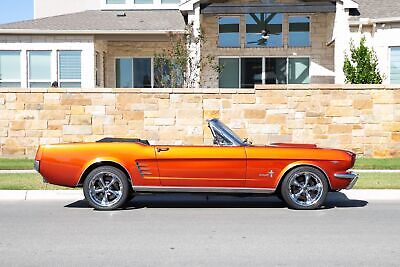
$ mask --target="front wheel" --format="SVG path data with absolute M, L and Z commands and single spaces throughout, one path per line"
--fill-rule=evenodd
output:
M 282 184 L 281 190 L 281 194 L 284 200 L 290 208 L 296 209 L 309 210 L 319 208 L 324 202 L 327 196 L 329 188 L 327 180 L 325 176 L 321 171 L 317 169 L 312 167 L 305 166 L 296 168 L 289 172 L 285 177 Z
M 127 177 L 124 172 L 114 167 L 108 166 L 103 166 L 95 169 L 89 173 L 84 182 L 83 187 L 83 191 L 86 199 L 92 207 L 98 210 L 114 210 L 122 207 L 129 198 L 130 192 L 130 185 Z

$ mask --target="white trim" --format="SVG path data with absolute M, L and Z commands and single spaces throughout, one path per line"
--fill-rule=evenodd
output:
M 169 10 L 174 9 L 178 10 L 180 5 L 180 2 L 175 4 L 164 3 L 163 4 L 161 0 L 153 0 L 153 4 L 136 4 L 134 0 L 126 0 L 124 4 L 108 4 L 107 5 L 106 0 L 102 0 L 101 3 L 101 9 L 104 10 L 127 10 L 154 9 L 152 10 L 157 9 Z
M 98 34 L 117 35 L 138 34 L 142 35 L 153 34 L 168 34 L 172 32 L 177 33 L 183 33 L 186 31 L 181 29 L 163 30 L 51 30 L 29 29 L 0 29 L 0 34 L 20 35 L 21 34 L 46 34 L 44 35 L 50 34 L 61 35 L 59 34 L 70 35 L 82 34 L 85 35 L 94 35 Z

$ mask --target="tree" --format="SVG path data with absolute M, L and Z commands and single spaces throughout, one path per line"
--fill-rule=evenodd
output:
M 163 49 L 161 53 L 157 53 L 154 58 L 155 70 L 155 82 L 158 87 L 169 88 L 175 88 L 180 87 L 191 88 L 196 87 L 200 80 L 199 76 L 202 70 L 207 66 L 216 72 L 220 74 L 220 66 L 215 61 L 215 57 L 211 55 L 199 56 L 206 39 L 201 29 L 199 30 L 195 30 L 192 23 L 187 25 L 184 34 L 176 35 L 170 35 L 170 45 L 168 49 Z
M 364 36 L 360 41 L 361 42 L 357 48 L 351 40 L 350 49 L 350 58 L 346 53 L 343 70 L 345 75 L 345 79 L 346 83 L 357 84 L 381 84 L 384 78 L 384 74 L 381 74 L 378 68 L 378 60 L 375 52 L 373 48 L 368 48 L 365 43 L 367 42 Z

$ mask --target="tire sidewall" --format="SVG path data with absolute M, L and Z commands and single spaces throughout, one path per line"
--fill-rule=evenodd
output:
M 306 166 L 301 166 L 303 167 L 298 167 L 290 171 L 284 178 L 281 188 L 281 195 L 284 201 L 285 201 L 289 208 L 300 210 L 310 210 L 317 209 L 321 207 L 325 201 L 329 190 L 329 187 L 327 179 L 324 173 L 318 169 L 314 167 Z M 323 190 L 320 198 L 317 202 L 312 205 L 308 206 L 303 206 L 298 204 L 292 200 L 290 196 L 289 183 L 292 177 L 299 172 L 310 172 L 315 174 L 321 179 Z
M 118 169 L 114 167 L 110 166 L 101 166 L 91 171 L 85 179 L 83 185 L 83 190 L 85 198 L 91 206 L 97 210 L 102 210 L 106 211 L 113 210 L 123 207 L 125 203 L 129 200 L 131 184 L 128 182 L 128 178 L 125 173 Z M 89 185 L 92 179 L 100 172 L 109 172 L 114 174 L 118 176 L 121 180 L 123 186 L 122 195 L 119 201 L 110 206 L 106 207 L 101 206 L 96 203 L 91 199 L 89 191 L 90 190 Z

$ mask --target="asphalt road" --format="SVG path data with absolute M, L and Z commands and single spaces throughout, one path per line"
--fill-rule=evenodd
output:
M 338 200 L 329 200 L 325 209 L 313 211 L 300 211 L 290 210 L 275 198 L 257 198 L 253 197 L 241 198 L 217 196 L 194 195 L 150 195 L 137 197 L 125 210 L 109 212 L 94 211 L 83 201 L 74 202 L 56 201 L 0 201 L 0 266 L 80 266 L 95 265 L 120 266 L 303 266 L 400 266 L 400 202 L 368 202 L 361 200 L 348 200 L 344 195 Z

